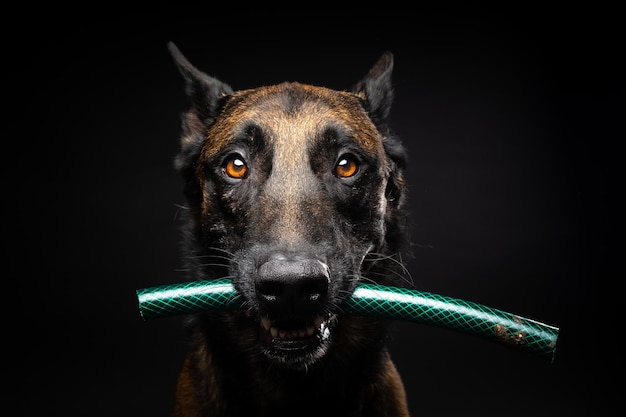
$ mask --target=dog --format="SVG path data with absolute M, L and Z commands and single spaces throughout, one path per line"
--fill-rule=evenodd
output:
M 172 41 L 167 45 L 183 81 L 190 107 L 181 114 L 180 149 L 173 162 L 184 183 L 185 203 L 181 215 L 182 268 L 194 281 L 228 277 L 244 301 L 242 309 L 199 313 L 187 316 L 184 325 L 189 344 L 176 385 L 172 417 L 226 416 L 368 416 L 407 417 L 409 412 L 404 384 L 389 353 L 390 323 L 380 318 L 345 315 L 341 306 L 361 281 L 396 286 L 408 280 L 404 265 L 409 254 L 405 174 L 406 149 L 392 131 L 388 121 L 394 92 L 392 83 L 393 53 L 386 51 L 349 92 L 293 82 L 235 91 L 227 84 L 195 68 Z

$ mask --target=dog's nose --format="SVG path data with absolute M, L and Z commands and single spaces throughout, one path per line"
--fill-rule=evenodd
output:
M 326 302 L 330 278 L 328 266 L 319 260 L 299 255 L 289 256 L 280 254 L 273 256 L 258 268 L 256 278 L 256 289 L 258 298 L 262 305 L 269 313 L 307 318 L 313 315 L 319 315 L 321 307 Z

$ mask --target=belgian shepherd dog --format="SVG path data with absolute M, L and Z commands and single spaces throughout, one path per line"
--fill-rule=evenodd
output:
M 189 338 L 189 348 L 177 382 L 172 417 L 227 416 L 270 417 L 291 416 L 409 416 L 404 384 L 389 354 L 390 323 L 380 318 L 344 315 L 341 305 L 360 282 L 402 286 L 407 278 L 402 266 L 408 255 L 406 189 L 403 174 L 407 158 L 404 146 L 392 132 L 388 120 L 393 97 L 392 79 L 393 55 L 384 51 L 373 67 L 349 90 L 343 91 L 294 82 L 235 91 L 227 84 L 199 70 L 170 41 L 168 48 L 182 77 L 191 104 L 182 114 L 180 149 L 173 162 L 183 178 L 185 201 L 181 224 L 182 266 L 191 279 L 230 278 L 244 301 L 244 309 L 193 314 L 185 319 L 185 333 Z

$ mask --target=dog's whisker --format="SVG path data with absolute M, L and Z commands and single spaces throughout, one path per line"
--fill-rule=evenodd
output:
M 415 286 L 412 278 L 410 275 L 408 276 L 402 272 L 390 269 L 385 272 L 381 271 L 371 271 L 367 274 L 374 276 L 377 276 L 383 278 L 387 277 L 392 276 L 399 278 L 403 282 L 411 286 Z M 379 283 L 375 280 L 371 280 L 373 284 Z
M 222 252 L 230 256 L 234 256 L 234 253 L 221 247 L 210 246 L 206 249 L 220 252 Z
M 411 285 L 414 285 L 414 281 L 412 276 L 410 272 L 402 260 L 402 254 L 394 253 L 396 254 L 387 255 L 385 254 L 372 252 L 363 260 L 369 262 L 390 261 L 401 268 L 401 272 L 396 271 L 392 268 L 389 272 L 400 278 L 405 282 Z M 379 275 L 383 276 L 387 274 L 381 273 Z
M 193 255 L 184 257 L 184 259 L 191 260 L 215 259 L 221 259 L 226 260 L 231 262 L 232 258 L 225 256 L 219 255 L 207 254 L 205 255 Z
M 229 266 L 228 264 L 218 263 L 200 263 L 199 266 L 204 267 L 215 267 L 228 268 Z
M 181 212 L 186 210 L 187 212 L 189 209 L 189 207 L 183 205 L 177 204 L 175 205 L 177 208 L 177 209 L 174 214 L 173 219 L 174 222 L 179 220 L 180 218 L 180 214 Z
M 207 267 L 228 268 L 239 265 L 239 263 L 232 252 L 218 247 L 209 247 L 206 249 L 210 252 L 218 252 L 216 253 L 208 253 L 196 255 L 194 254 L 182 258 L 190 261 L 194 261 L 198 267 L 207 268 Z M 224 253 L 222 255 L 218 253 Z M 211 260 L 214 262 L 209 262 Z
M 191 260 L 196 260 L 200 261 L 208 259 L 212 259 L 228 261 L 223 263 L 228 264 L 232 262 L 236 262 L 234 259 L 229 257 L 216 255 L 200 255 L 198 256 L 187 257 L 186 259 Z

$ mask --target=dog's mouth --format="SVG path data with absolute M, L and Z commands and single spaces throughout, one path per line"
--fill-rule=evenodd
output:
M 323 345 L 329 342 L 331 333 L 331 328 L 336 319 L 336 315 L 329 315 L 327 316 L 318 316 L 305 320 L 276 320 L 265 317 L 260 318 L 259 326 L 262 344 L 272 352 L 270 353 L 282 356 L 291 353 L 313 353 L 317 351 L 323 350 Z

